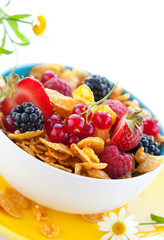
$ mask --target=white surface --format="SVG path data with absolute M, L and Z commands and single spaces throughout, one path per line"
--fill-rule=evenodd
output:
M 141 99 L 151 108 L 161 121 L 164 121 L 163 100 L 164 73 L 163 69 L 164 63 L 164 33 L 163 29 L 164 17 L 164 4 L 163 0 L 137 0 L 139 1 L 125 0 L 114 1 L 106 0 L 61 0 L 36 1 L 28 0 L 28 2 L 18 0 L 12 0 L 11 4 L 8 8 L 8 12 L 12 14 L 25 13 L 31 13 L 36 16 L 42 14 L 47 18 L 47 28 L 43 36 L 39 37 L 34 36 L 29 26 L 25 26 L 21 27 L 31 40 L 31 45 L 26 47 L 19 47 L 19 64 L 34 62 L 48 62 L 61 63 L 104 75 L 113 81 L 119 80 L 119 84 L 132 92 Z M 0 56 L 0 72 L 14 65 L 15 61 L 15 56 Z M 1 35 L 1 27 L 0 29 L 0 37 Z

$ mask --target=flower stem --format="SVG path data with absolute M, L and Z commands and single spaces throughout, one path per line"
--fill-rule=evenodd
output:
M 23 20 L 11 18 L 12 17 L 3 17 L 0 19 L 5 20 L 9 20 L 23 23 L 30 24 L 32 25 L 33 22 L 28 22 Z
M 139 223 L 139 225 L 150 225 L 163 224 L 164 226 L 164 223 L 160 222 L 162 223 L 155 222 L 152 222 L 148 223 Z

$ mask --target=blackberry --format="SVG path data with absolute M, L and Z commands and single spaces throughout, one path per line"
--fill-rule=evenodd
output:
M 111 82 L 105 77 L 104 77 L 97 75 L 91 75 L 87 77 L 82 84 L 85 84 L 90 88 L 94 95 L 95 101 L 99 101 L 100 100 L 108 94 L 113 87 L 115 85 Z
M 144 147 L 144 151 L 145 153 L 149 153 L 151 155 L 160 155 L 160 150 L 158 146 L 158 144 L 156 141 L 155 143 L 153 137 L 149 136 L 148 136 L 144 134 L 145 135 L 142 135 L 141 139 L 137 146 L 133 149 L 130 151 L 133 152 L 135 154 L 138 149 L 142 147 Z
M 21 134 L 22 133 L 29 131 L 35 131 L 39 129 L 40 131 L 43 127 L 44 119 L 42 113 L 42 112 L 39 108 L 35 107 L 32 103 L 28 102 L 25 102 L 21 105 L 17 105 L 15 109 L 12 109 L 10 114 L 13 120 L 15 127 L 20 130 Z

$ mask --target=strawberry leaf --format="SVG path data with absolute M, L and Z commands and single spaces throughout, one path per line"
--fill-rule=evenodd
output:
M 164 223 L 164 217 L 159 216 L 152 214 L 150 215 L 151 219 L 152 220 L 158 223 Z
M 134 122 L 132 120 L 126 119 L 125 122 L 127 123 L 128 127 L 129 128 L 132 133 L 134 129 Z

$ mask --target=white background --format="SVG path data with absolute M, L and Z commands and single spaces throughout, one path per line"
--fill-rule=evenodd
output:
M 46 0 L 48 1 L 32 0 L 25 1 L 19 0 L 11 0 L 11 4 L 6 10 L 9 14 L 28 13 L 33 14 L 34 18 L 38 15 L 44 15 L 47 20 L 47 28 L 43 36 L 36 37 L 33 33 L 30 26 L 20 26 L 20 29 L 28 36 L 31 41 L 29 46 L 18 48 L 19 55 L 18 64 L 38 62 L 46 62 L 61 63 L 67 65 L 73 66 L 106 76 L 111 80 L 115 82 L 119 80 L 119 84 L 140 98 L 153 111 L 164 126 L 164 109 L 163 105 L 164 101 L 164 14 L 164 0 L 119 0 L 57 0 Z M 8 56 L 0 56 L 0 72 L 14 66 L 16 57 L 13 54 Z M 0 36 L 2 39 L 2 30 L 0 27 Z M 11 48 L 10 43 L 6 48 Z M 6 2 L 2 0 L 0 4 Z

